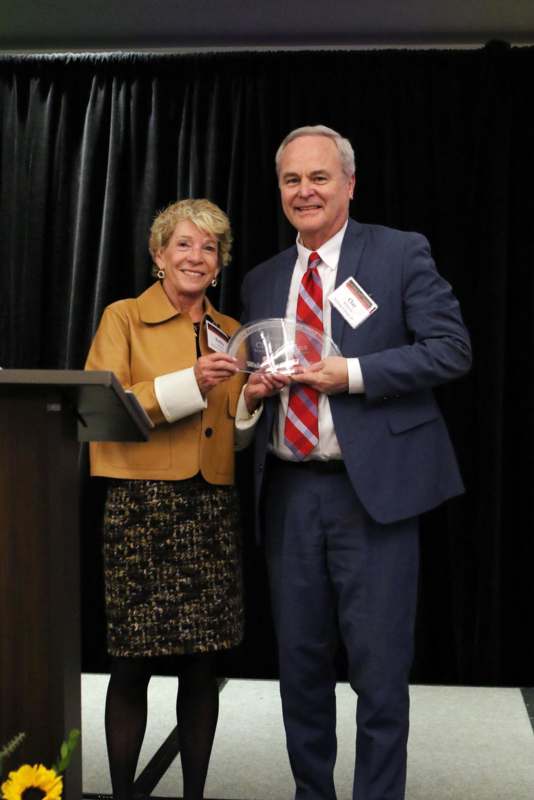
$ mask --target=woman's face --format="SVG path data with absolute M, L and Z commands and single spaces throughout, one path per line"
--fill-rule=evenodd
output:
M 220 271 L 218 256 L 218 242 L 216 236 L 204 232 L 189 220 L 183 220 L 177 224 L 166 246 L 158 251 L 155 259 L 157 266 L 165 271 L 163 286 L 171 298 L 178 295 L 194 298 L 203 296 L 207 288 Z

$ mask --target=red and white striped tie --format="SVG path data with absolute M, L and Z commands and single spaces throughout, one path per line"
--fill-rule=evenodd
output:
M 318 443 L 319 439 L 318 418 L 318 391 L 306 385 L 297 383 L 291 386 L 284 432 L 284 439 L 286 445 L 297 459 L 301 460 L 309 454 Z M 309 255 L 308 266 L 300 284 L 297 304 L 296 317 L 297 322 L 302 322 L 323 333 L 323 297 L 321 280 L 317 268 L 321 262 L 321 258 L 315 251 Z M 320 359 L 319 352 L 316 360 Z

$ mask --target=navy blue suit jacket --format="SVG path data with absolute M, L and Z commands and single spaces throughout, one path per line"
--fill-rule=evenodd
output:
M 470 369 L 471 355 L 469 336 L 462 320 L 459 305 L 448 284 L 437 272 L 427 240 L 421 235 L 349 220 L 340 255 L 336 286 L 352 275 L 378 305 L 378 310 L 354 331 L 332 306 L 332 336 L 344 357 L 359 357 L 365 388 L 365 394 L 340 393 L 329 397 L 334 426 L 348 473 L 357 495 L 371 517 L 384 524 L 421 514 L 463 491 L 463 485 L 448 432 L 431 388 L 458 377 Z M 296 245 L 259 265 L 246 275 L 242 290 L 244 322 L 270 317 L 284 317 L 292 273 L 297 256 Z M 259 503 L 267 449 L 278 400 L 269 398 L 258 423 L 255 440 L 256 509 Z

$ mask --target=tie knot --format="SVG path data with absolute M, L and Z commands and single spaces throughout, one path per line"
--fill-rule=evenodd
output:
M 314 251 L 310 255 L 308 261 L 308 269 L 313 269 L 317 267 L 321 261 L 321 259 L 318 253 Z

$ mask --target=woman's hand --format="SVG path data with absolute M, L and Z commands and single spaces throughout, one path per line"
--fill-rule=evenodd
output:
M 230 378 L 238 372 L 237 359 L 224 353 L 210 353 L 209 355 L 201 356 L 196 362 L 194 366 L 194 374 L 201 393 L 204 396 L 216 385 Z
M 286 386 L 291 382 L 288 376 L 276 373 L 267 373 L 258 371 L 250 375 L 247 383 L 244 389 L 244 399 L 249 413 L 251 414 L 257 409 L 264 398 L 272 396 L 280 392 Z

